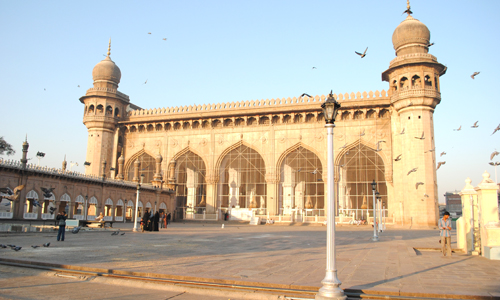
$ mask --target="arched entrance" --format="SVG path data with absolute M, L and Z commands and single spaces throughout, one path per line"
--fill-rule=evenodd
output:
M 339 212 L 349 216 L 353 215 L 357 219 L 366 219 L 368 216 L 373 217 L 373 195 L 371 183 L 375 180 L 377 184 L 377 190 L 381 197 L 381 206 L 387 208 L 387 187 L 385 179 L 385 169 L 383 160 L 376 151 L 369 147 L 359 143 L 358 145 L 346 151 L 342 157 L 338 160 L 339 168 L 338 198 Z
M 299 215 L 304 212 L 308 215 L 312 215 L 324 216 L 324 194 L 323 167 L 318 156 L 311 151 L 301 146 L 286 156 L 281 165 L 280 170 L 279 201 L 280 215 L 290 215 L 292 214 Z
M 176 206 L 184 209 L 186 213 L 196 213 L 201 209 L 206 206 L 206 165 L 202 158 L 198 155 L 190 151 L 188 151 L 176 159 L 175 176 L 177 181 L 176 192 Z
M 217 190 L 217 206 L 225 211 L 230 210 L 232 219 L 248 220 L 252 215 L 252 213 L 265 213 L 265 209 L 266 205 L 265 201 L 267 188 L 265 178 L 266 171 L 264 161 L 259 153 L 253 149 L 245 145 L 241 145 L 226 154 L 221 162 L 219 170 L 219 182 Z
M 147 184 L 151 184 L 153 180 L 154 175 L 155 171 L 155 166 L 156 162 L 154 158 L 150 155 L 144 152 L 132 161 L 129 165 L 128 172 L 127 171 L 129 181 L 133 181 L 134 175 L 135 161 L 138 159 L 140 163 L 139 168 L 139 176 L 144 175 L 143 183 Z

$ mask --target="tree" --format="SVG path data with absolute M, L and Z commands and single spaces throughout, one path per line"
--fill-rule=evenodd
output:
M 4 153 L 8 155 L 12 155 L 15 154 L 15 150 L 13 150 L 12 146 L 8 143 L 5 141 L 3 137 L 0 137 L 0 155 L 3 155 Z

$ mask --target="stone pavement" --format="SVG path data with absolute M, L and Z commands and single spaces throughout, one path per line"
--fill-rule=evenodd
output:
M 78 234 L 66 233 L 66 242 L 56 242 L 56 232 L 26 233 L 0 233 L 0 243 L 20 245 L 24 248 L 18 252 L 8 249 L 0 249 L 2 259 L 9 259 L 71 265 L 86 268 L 100 268 L 124 271 L 176 276 L 180 278 L 201 279 L 242 284 L 311 290 L 318 290 L 325 275 L 326 253 L 326 227 L 316 226 L 254 226 L 228 222 L 222 230 L 220 223 L 174 223 L 167 229 L 162 229 L 158 232 L 132 233 L 132 224 L 115 224 L 125 235 L 111 236 L 112 229 L 85 231 Z M 444 296 L 460 298 L 467 296 L 500 297 L 500 261 L 493 261 L 480 257 L 456 253 L 450 258 L 444 258 L 440 252 L 432 249 L 440 247 L 438 230 L 426 230 L 391 228 L 380 234 L 380 242 L 372 242 L 373 230 L 367 226 L 337 227 L 336 240 L 336 258 L 338 273 L 342 288 L 348 290 L 360 290 L 370 293 L 381 292 L 385 294 L 416 296 Z M 39 245 L 51 241 L 51 247 L 33 249 L 29 245 Z

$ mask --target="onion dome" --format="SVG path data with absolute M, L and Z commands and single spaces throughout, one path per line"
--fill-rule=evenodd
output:
M 94 82 L 99 81 L 110 81 L 117 85 L 119 84 L 121 77 L 121 72 L 118 66 L 111 60 L 110 55 L 111 40 L 110 39 L 107 55 L 105 59 L 98 63 L 97 63 L 92 72 Z
M 430 32 L 426 25 L 414 18 L 408 13 L 408 17 L 402 22 L 398 26 L 395 30 L 392 37 L 392 42 L 397 56 L 402 55 L 413 53 L 428 53 L 428 50 L 430 38 Z

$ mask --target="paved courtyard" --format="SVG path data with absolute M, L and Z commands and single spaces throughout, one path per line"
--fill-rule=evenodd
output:
M 0 249 L 2 259 L 10 259 L 72 265 L 87 268 L 101 268 L 125 271 L 173 275 L 259 285 L 305 289 L 318 289 L 325 274 L 326 252 L 326 226 L 252 226 L 234 223 L 226 224 L 224 229 L 217 223 L 175 223 L 157 232 L 133 233 L 131 224 L 118 224 L 114 226 L 126 235 L 111 236 L 112 230 L 100 230 L 84 231 L 77 234 L 66 233 L 66 242 L 56 242 L 56 232 L 24 233 L 0 233 L 0 243 L 23 246 L 22 250 L 17 252 L 10 249 Z M 440 247 L 438 230 L 426 230 L 389 228 L 381 234 L 379 242 L 372 242 L 373 230 L 367 226 L 337 227 L 336 243 L 338 276 L 344 289 L 425 295 L 439 294 L 487 296 L 500 297 L 500 261 L 493 261 L 480 257 L 456 253 L 450 258 L 443 258 L 441 253 L 431 249 Z M 50 247 L 33 249 L 30 245 L 39 245 L 51 241 Z

